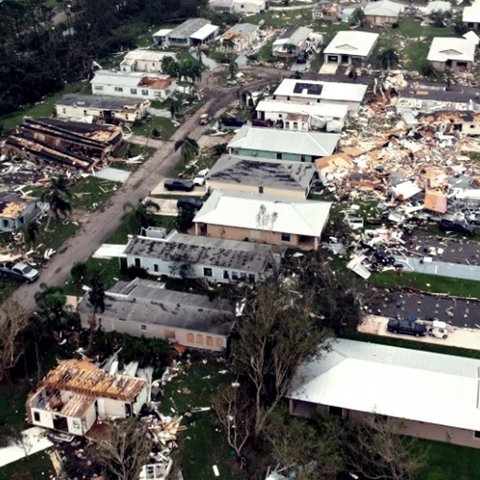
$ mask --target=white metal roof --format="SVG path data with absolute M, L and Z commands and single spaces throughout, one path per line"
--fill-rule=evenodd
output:
M 462 37 L 470 41 L 476 45 L 478 45 L 480 41 L 480 39 L 478 35 L 474 32 L 472 31 L 468 31 L 470 32 L 465 33 Z
M 287 201 L 276 197 L 226 193 L 219 191 L 214 191 L 194 218 L 194 222 L 258 230 L 263 230 L 316 237 L 320 236 L 328 220 L 331 203 L 308 200 Z
M 325 49 L 323 54 L 335 54 L 340 55 L 344 54 L 353 56 L 366 57 L 371 53 L 377 41 L 379 34 L 375 33 L 358 31 L 339 31 L 333 39 Z
M 371 1 L 365 6 L 364 11 L 365 15 L 374 16 L 378 16 L 395 17 L 399 15 L 403 10 L 403 5 L 393 2 L 389 0 L 381 0 L 379 1 Z
M 228 145 L 229 148 L 238 148 L 272 152 L 279 152 L 287 154 L 309 155 L 321 157 L 331 155 L 334 151 L 340 138 L 339 134 L 305 131 L 293 131 L 289 130 L 254 127 L 245 124 L 237 133 Z
M 131 51 L 126 54 L 122 63 L 129 60 L 153 61 L 160 62 L 166 57 L 171 57 L 175 59 L 177 55 L 173 52 L 158 51 L 152 50 L 136 49 Z
M 297 27 L 293 27 L 289 29 L 277 39 L 273 43 L 273 47 L 278 47 L 289 44 L 294 45 L 298 45 L 305 41 L 313 32 L 313 30 L 306 27 L 301 26 Z
M 275 96 L 286 96 L 310 99 L 314 101 L 318 99 L 325 100 L 332 100 L 344 102 L 356 102 L 360 103 L 363 99 L 368 86 L 360 83 L 345 83 L 303 80 L 289 79 L 284 79 L 274 92 Z M 308 86 L 311 85 L 321 87 L 319 93 L 310 93 L 307 88 L 295 91 L 296 84 Z
M 256 108 L 257 111 L 266 112 L 292 113 L 297 114 L 303 114 L 320 117 L 329 117 L 343 119 L 348 115 L 348 106 L 345 104 L 323 103 L 311 104 L 303 104 L 286 101 L 266 99 L 259 102 Z
M 160 29 L 153 34 L 153 37 L 157 37 L 162 38 L 160 37 L 165 37 L 173 30 L 170 28 L 162 28 L 164 29 Z
M 465 7 L 463 11 L 462 18 L 463 22 L 474 23 L 479 23 L 480 21 L 480 2 L 476 2 L 469 6 Z
M 107 70 L 97 70 L 94 77 L 91 81 L 92 84 L 125 87 L 137 87 L 141 80 L 146 74 L 143 72 L 123 72 Z
M 434 12 L 447 12 L 452 10 L 452 4 L 448 1 L 444 1 L 441 0 L 437 1 L 430 1 L 426 7 L 421 8 L 425 14 L 430 15 Z
M 468 61 L 473 61 L 475 52 L 475 43 L 464 38 L 448 37 L 435 37 L 432 41 L 430 49 L 427 58 L 428 61 L 439 62 L 446 62 L 447 60 Z
M 202 41 L 203 40 L 208 37 L 212 34 L 216 32 L 219 28 L 218 26 L 211 24 L 209 24 L 202 27 L 197 31 L 190 36 L 190 38 Z
M 342 339 L 338 339 L 333 344 L 331 350 L 322 356 L 304 364 L 297 371 L 287 398 L 364 412 L 476 431 L 480 430 L 479 385 L 479 376 L 480 360 L 416 350 Z

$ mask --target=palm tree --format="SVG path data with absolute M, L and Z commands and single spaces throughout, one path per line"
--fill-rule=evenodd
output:
M 395 50 L 392 48 L 387 48 L 380 52 L 377 57 L 381 64 L 384 69 L 387 70 L 392 68 L 397 65 L 399 61 L 399 57 Z
M 227 38 L 222 41 L 222 45 L 224 49 L 229 51 L 233 50 L 235 46 L 235 42 L 231 38 Z
M 237 64 L 235 60 L 231 60 L 229 64 L 229 69 L 230 79 L 233 80 L 234 80 L 239 70 L 238 64 Z
M 171 115 L 171 119 L 174 120 L 176 116 L 176 115 L 180 109 L 182 104 L 179 100 L 173 97 L 169 99 L 168 103 L 169 109 Z
M 34 245 L 36 240 L 39 229 L 39 228 L 38 224 L 34 221 L 29 223 L 22 229 L 25 243 L 32 249 Z
M 77 293 L 81 291 L 81 287 L 87 276 L 88 271 L 87 264 L 80 262 L 76 262 L 73 266 L 70 271 L 72 282 L 75 287 Z
M 160 209 L 159 205 L 154 202 L 150 201 L 140 202 L 135 205 L 129 202 L 123 205 L 124 216 L 132 214 L 139 229 L 148 227 L 153 223 L 149 215 L 149 208 L 154 208 L 158 212 Z
M 72 209 L 71 205 L 72 193 L 70 192 L 68 180 L 65 175 L 61 175 L 55 178 L 51 178 L 50 188 L 41 194 L 41 200 L 49 204 L 50 208 L 49 217 L 45 228 L 48 229 L 51 219 L 52 212 L 54 213 L 56 218 L 59 219 L 60 217 L 59 213 L 61 213 L 64 218 L 70 213 Z
M 177 77 L 179 68 L 179 64 L 173 57 L 169 56 L 168 56 L 163 58 L 161 64 L 162 72 L 172 77 Z
M 176 152 L 180 148 L 180 152 L 181 158 L 185 163 L 194 159 L 199 153 L 200 149 L 197 141 L 189 137 L 184 137 L 183 139 L 176 142 L 174 148 Z
M 95 271 L 92 275 L 90 280 L 91 288 L 88 294 L 88 301 L 92 308 L 92 314 L 90 317 L 88 322 L 90 327 L 88 347 L 88 351 L 90 354 L 94 338 L 95 330 L 97 326 L 96 315 L 98 312 L 103 313 L 105 310 L 105 291 L 103 281 L 102 282 L 100 271 Z

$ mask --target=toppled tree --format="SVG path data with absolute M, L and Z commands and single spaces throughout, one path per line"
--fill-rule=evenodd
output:
M 152 447 L 152 440 L 145 425 L 134 418 L 110 422 L 106 438 L 91 440 L 91 453 L 96 462 L 102 467 L 104 474 L 106 480 L 127 480 L 138 479 L 142 466 L 146 464 Z
M 410 480 L 416 478 L 417 473 L 423 466 L 425 462 L 425 451 L 421 449 L 415 439 L 401 436 L 402 428 L 402 421 L 371 414 L 365 414 L 361 422 L 349 422 L 345 424 L 348 435 L 348 440 L 345 444 L 345 458 L 349 468 L 366 479 L 375 480 Z
M 329 332 L 320 325 L 316 316 L 312 315 L 313 307 L 313 299 L 308 288 L 303 294 L 287 286 L 287 282 L 272 278 L 258 288 L 257 292 L 246 296 L 244 316 L 237 325 L 232 346 L 232 356 L 233 368 L 239 376 L 242 387 L 250 391 L 254 416 L 253 436 L 257 438 L 262 431 L 268 418 L 286 394 L 289 387 L 290 381 L 301 362 L 317 353 L 320 347 L 329 338 Z
M 15 367 L 24 353 L 24 348 L 23 336 L 29 324 L 29 317 L 28 313 L 18 302 L 9 299 L 3 303 L 0 312 L 0 382 L 5 381 L 11 384 L 10 370 Z

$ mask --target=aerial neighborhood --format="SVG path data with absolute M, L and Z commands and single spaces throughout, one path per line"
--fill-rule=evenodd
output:
M 480 2 L 370 0 L 359 2 L 320 0 L 156 0 L 109 2 L 0 1 L 0 67 L 0 479 L 168 480 L 187 479 L 457 480 L 477 478 L 480 465 L 480 171 Z

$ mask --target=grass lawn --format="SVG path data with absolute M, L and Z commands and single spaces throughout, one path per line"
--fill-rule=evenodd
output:
M 237 469 L 230 448 L 225 442 L 223 433 L 216 430 L 214 422 L 215 418 L 213 412 L 198 413 L 198 418 L 186 417 L 181 422 L 189 428 L 178 437 L 179 449 L 175 451 L 175 459 L 181 465 L 183 476 L 191 480 L 202 480 L 214 478 L 212 466 L 216 464 L 220 472 L 220 477 L 225 480 L 239 480 L 247 477 Z M 213 358 L 209 358 L 205 364 L 200 361 L 193 362 L 190 368 L 185 367 L 185 371 L 180 374 L 166 385 L 161 407 L 162 413 L 172 415 L 173 411 L 180 414 L 190 407 L 206 407 L 210 405 L 210 397 L 216 392 L 228 385 L 233 380 L 228 374 L 224 375 L 217 373 L 224 369 L 224 364 L 216 362 Z
M 4 135 L 15 128 L 22 120 L 26 116 L 36 118 L 45 116 L 50 117 L 54 111 L 54 106 L 57 100 L 62 96 L 69 93 L 90 93 L 90 88 L 89 84 L 78 82 L 76 83 L 66 85 L 62 90 L 55 94 L 46 98 L 44 101 L 35 105 L 25 107 L 13 113 L 0 117 L 0 124 L 4 126 L 5 130 Z
M 0 278 L 0 303 L 1 303 L 7 298 L 17 289 L 20 284 L 20 283 L 8 279 Z
M 291 26 L 308 25 L 312 24 L 312 9 L 306 9 L 302 9 L 291 11 L 282 12 L 274 11 L 265 11 L 258 14 L 246 17 L 244 21 L 255 24 L 259 24 L 263 20 L 263 27 L 284 28 Z
M 455 35 L 451 27 L 421 26 L 421 22 L 412 18 L 408 17 L 404 17 L 400 19 L 399 24 L 398 30 L 404 37 L 411 38 L 425 37 L 430 41 L 433 37 L 450 36 L 455 36 Z
M 418 440 L 420 445 L 426 447 L 428 458 L 427 464 L 417 477 L 422 480 L 472 480 L 479 478 L 480 466 L 480 451 L 477 449 L 458 446 L 444 443 L 422 440 Z
M 71 190 L 71 192 L 74 196 L 72 200 L 72 208 L 83 208 L 93 212 L 95 210 L 101 205 L 120 187 L 121 183 L 119 183 L 90 176 L 79 181 Z
M 186 177 L 190 175 L 191 177 L 195 173 L 206 168 L 211 168 L 215 164 L 218 159 L 218 156 L 201 155 L 198 160 L 194 167 L 185 162 L 181 161 L 174 166 L 172 168 L 168 173 L 168 177 L 173 178 L 178 177 L 181 173 Z
M 27 382 L 20 382 L 10 385 L 0 383 L 0 436 L 5 436 L 4 426 L 20 431 L 25 427 L 25 402 L 31 387 Z
M 468 280 L 410 272 L 402 272 L 399 274 L 392 271 L 379 273 L 373 272 L 369 280 L 373 285 L 382 287 L 393 288 L 407 287 L 417 289 L 425 292 L 446 294 L 454 296 L 475 298 L 480 300 L 480 282 Z
M 150 116 L 140 124 L 132 126 L 132 131 L 134 134 L 149 137 L 163 139 L 169 139 L 173 134 L 177 128 L 172 122 L 169 118 Z M 158 136 L 153 135 L 154 130 L 158 131 Z
M 48 248 L 58 250 L 66 240 L 75 234 L 78 228 L 78 226 L 71 222 L 63 223 L 63 222 L 52 217 L 48 230 L 44 230 L 47 220 L 40 227 L 35 243 L 36 249 L 42 252 Z
M 50 479 L 53 472 L 53 468 L 49 457 L 46 452 L 40 452 L 26 458 L 0 468 L 0 480 L 33 480 Z

